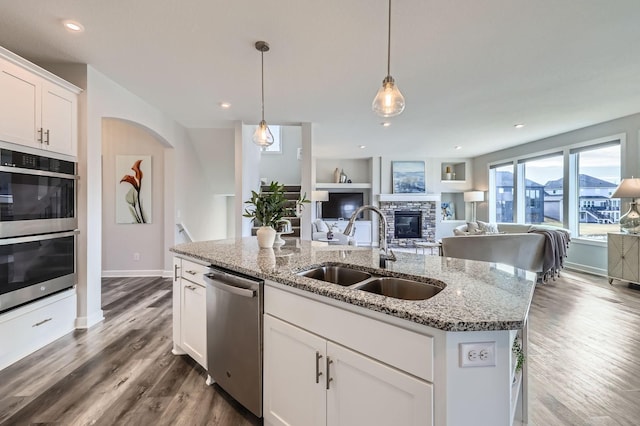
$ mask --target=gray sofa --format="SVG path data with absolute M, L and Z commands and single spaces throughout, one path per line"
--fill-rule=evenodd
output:
M 442 250 L 444 256 L 458 258 L 502 263 L 538 273 L 545 280 L 555 275 L 561 266 L 554 266 L 551 272 L 543 270 L 547 267 L 549 260 L 549 243 L 544 233 L 528 232 L 533 229 L 542 230 L 548 229 L 555 230 L 561 229 L 536 225 L 505 223 L 501 223 L 496 225 L 499 233 L 460 235 L 442 238 Z M 467 232 L 469 226 L 465 224 L 456 228 L 458 234 Z M 568 236 L 568 230 L 562 230 Z M 547 262 L 544 261 L 547 255 Z

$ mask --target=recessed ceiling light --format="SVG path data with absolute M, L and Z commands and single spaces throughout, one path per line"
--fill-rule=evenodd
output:
M 359 145 L 359 148 L 362 149 L 366 148 L 366 146 L 364 145 Z
M 70 20 L 66 20 L 62 22 L 64 26 L 68 31 L 76 33 L 83 32 L 84 30 L 84 26 L 78 22 L 76 21 Z
M 455 146 L 455 150 L 459 150 L 463 147 L 460 146 Z
M 391 122 L 383 122 L 380 124 L 384 127 L 388 127 L 391 126 Z
M 517 129 L 520 129 L 524 127 L 525 125 L 522 123 L 518 123 L 513 126 Z
M 219 104 L 222 109 L 229 109 L 231 106 L 231 104 L 227 102 L 222 102 Z

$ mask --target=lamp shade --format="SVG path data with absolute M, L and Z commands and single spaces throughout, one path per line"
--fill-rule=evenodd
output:
M 640 197 L 640 178 L 627 178 L 622 180 L 610 198 L 635 198 Z
M 317 191 L 312 191 L 312 201 L 322 202 L 327 201 L 328 201 L 329 197 L 329 192 L 325 190 L 315 190 Z
M 482 191 L 466 191 L 468 192 L 464 192 L 464 201 L 467 202 L 480 202 L 484 201 L 484 192 Z

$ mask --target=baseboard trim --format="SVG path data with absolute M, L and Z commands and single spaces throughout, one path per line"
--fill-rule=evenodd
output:
M 90 316 L 77 317 L 75 321 L 75 329 L 87 329 L 100 322 L 104 320 L 103 310 L 99 310 Z
M 171 276 L 169 271 L 157 270 L 102 270 L 102 278 L 109 278 L 132 277 L 167 277 Z
M 597 268 L 587 265 L 577 263 L 569 262 L 565 262 L 565 268 L 594 275 L 606 277 L 608 271 L 605 269 Z

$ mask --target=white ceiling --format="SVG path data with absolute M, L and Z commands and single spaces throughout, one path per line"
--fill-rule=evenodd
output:
M 386 156 L 471 157 L 634 113 L 640 112 L 640 0 L 483 0 L 397 0 L 393 2 L 391 72 L 406 99 L 406 110 L 385 129 L 369 107 L 386 73 L 387 0 L 48 0 L 0 0 L 0 45 L 36 62 L 86 62 L 189 128 L 229 127 L 235 119 L 254 124 L 260 120 L 260 54 L 254 47 L 255 40 L 269 41 L 272 50 L 265 54 L 265 119 L 271 124 L 313 122 L 316 154 L 323 157 L 353 157 Z M 83 34 L 70 34 L 60 25 L 63 19 L 76 19 L 87 28 Z M 222 110 L 218 104 L 224 100 L 233 104 L 231 110 Z M 522 121 L 527 126 L 518 130 L 512 126 Z

